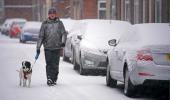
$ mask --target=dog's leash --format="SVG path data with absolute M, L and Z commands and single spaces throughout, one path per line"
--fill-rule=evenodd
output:
M 34 63 L 32 65 L 32 70 L 37 60 L 35 59 Z

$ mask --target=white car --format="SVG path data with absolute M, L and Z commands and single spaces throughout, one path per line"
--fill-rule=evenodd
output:
M 19 26 L 23 26 L 26 22 L 26 19 L 20 18 L 13 18 L 9 19 L 6 19 L 2 26 L 1 30 L 2 34 L 9 35 L 9 31 L 11 27 L 12 24 L 15 23 L 19 25 Z
M 78 31 L 79 31 L 81 24 L 80 26 L 79 20 L 73 20 L 68 22 L 67 21 L 67 26 L 64 24 L 65 27 L 68 32 L 67 39 L 66 40 L 65 47 L 63 51 L 63 60 L 65 61 L 69 61 L 67 62 L 71 61 L 72 64 L 73 62 L 73 58 L 72 60 L 73 52 L 73 47 L 75 43 L 77 35 L 78 35 Z M 66 27 L 70 26 L 69 27 L 69 28 Z
M 79 72 L 81 75 L 86 74 L 88 74 L 88 71 L 91 70 L 99 70 L 106 71 L 107 63 L 107 52 L 110 48 L 111 46 L 108 45 L 107 41 L 113 38 L 119 38 L 119 37 L 122 33 L 126 32 L 131 25 L 130 23 L 123 21 L 107 20 L 91 19 L 88 20 L 84 20 L 84 25 L 83 30 L 82 32 L 84 33 L 82 37 L 77 37 L 81 40 L 79 44 L 78 43 L 75 52 L 75 60 L 77 65 L 78 63 L 79 67 Z
M 157 83 L 162 82 L 162 81 L 166 83 L 170 78 L 170 38 L 169 40 L 170 34 L 170 28 L 169 24 L 159 23 L 151 23 L 147 24 L 138 24 L 134 25 L 132 29 L 125 34 L 121 36 L 119 42 L 114 39 L 109 41 L 109 45 L 114 46 L 108 53 L 108 63 L 106 81 L 107 85 L 110 86 L 114 87 L 117 85 L 117 81 L 125 82 L 124 83 L 124 94 L 127 96 L 133 96 L 135 93 L 135 91 L 139 85 L 146 85 L 150 84 L 152 85 L 156 85 L 157 80 L 159 82 Z
M 21 33 L 20 38 L 19 38 L 21 43 L 26 43 L 28 41 L 37 41 L 38 39 L 38 37 L 42 23 L 43 22 L 33 21 L 29 21 L 27 22 L 26 22 L 23 28 Z

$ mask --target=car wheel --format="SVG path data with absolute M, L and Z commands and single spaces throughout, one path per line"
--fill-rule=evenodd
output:
M 125 70 L 124 83 L 124 94 L 129 97 L 132 97 L 134 95 L 135 91 L 135 87 L 132 83 L 129 76 L 129 72 L 127 68 Z
M 20 37 L 20 43 L 26 43 L 25 39 L 24 41 L 22 36 L 20 36 Z
M 80 58 L 80 66 L 79 71 L 80 75 L 85 75 L 85 69 L 83 67 L 84 63 L 83 65 L 83 60 L 84 59 Z
M 78 70 L 79 66 L 80 67 L 77 63 L 75 59 L 76 59 L 74 55 L 73 58 L 74 59 L 73 62 L 73 68 L 74 70 Z
M 111 78 L 110 73 L 110 68 L 109 63 L 107 67 L 106 80 L 106 85 L 110 87 L 116 87 L 117 83 L 117 80 Z
M 12 38 L 14 37 L 10 34 L 9 33 L 10 38 Z
M 71 55 L 71 62 L 73 65 L 74 59 L 74 51 L 75 50 L 71 49 L 72 54 Z
M 65 50 L 63 50 L 63 61 L 69 62 L 69 57 L 66 57 L 65 54 Z

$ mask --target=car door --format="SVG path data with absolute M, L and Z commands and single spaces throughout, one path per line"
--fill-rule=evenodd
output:
M 76 40 L 75 51 L 76 55 L 75 53 L 76 59 L 77 64 L 80 64 L 80 42 L 82 39 L 82 34 L 78 34 L 76 38 L 78 38 Z
M 118 80 L 123 81 L 123 64 L 124 52 L 122 48 L 121 43 L 118 43 L 117 46 L 113 47 L 115 48 L 113 49 L 112 50 L 111 56 L 112 54 L 111 61 L 111 67 L 112 65 L 111 70 L 112 75 L 113 73 L 114 78 L 116 78 Z

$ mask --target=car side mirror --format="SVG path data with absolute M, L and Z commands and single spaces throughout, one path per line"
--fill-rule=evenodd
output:
M 117 45 L 116 41 L 117 43 L 116 39 L 111 39 L 113 40 L 109 40 L 108 43 L 110 46 L 116 46 Z
M 77 38 L 80 40 L 82 40 L 82 35 L 78 35 Z

